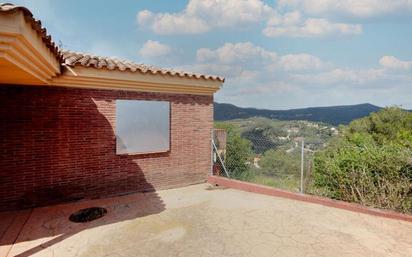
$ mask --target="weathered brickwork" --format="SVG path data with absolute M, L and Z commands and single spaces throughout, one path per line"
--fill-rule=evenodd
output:
M 0 209 L 11 209 L 28 207 L 84 198 L 96 198 L 135 192 L 169 188 L 204 182 L 211 169 L 210 150 L 210 139 L 213 122 L 213 96 L 205 96 L 144 93 L 124 91 L 23 86 L 0 86 Z M 171 102 L 171 150 L 167 153 L 144 155 L 115 155 L 115 148 L 115 103 L 115 99 L 146 100 L 163 100 Z

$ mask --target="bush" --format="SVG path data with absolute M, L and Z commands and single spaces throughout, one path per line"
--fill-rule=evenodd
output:
M 340 138 L 333 142 L 323 151 L 316 154 L 314 160 L 313 183 L 315 193 L 337 199 L 358 203 L 369 206 L 412 213 L 412 166 L 411 162 L 412 154 L 411 144 L 412 132 L 412 114 L 397 108 L 387 108 L 366 118 L 352 122 L 348 127 L 343 129 L 343 134 Z
M 260 164 L 261 168 L 261 173 L 267 176 L 271 176 L 282 177 L 293 175 L 293 176 L 300 177 L 300 164 L 301 166 L 300 157 L 301 159 L 300 151 L 296 151 L 291 153 L 287 153 L 286 151 L 282 150 L 276 150 L 272 149 L 265 152 L 261 158 Z
M 252 153 L 250 141 L 241 137 L 240 131 L 237 128 L 230 124 L 221 123 L 217 123 L 214 127 L 225 129 L 227 133 L 226 155 L 224 161 L 226 168 L 231 176 L 231 177 L 242 180 L 249 180 L 253 174 L 250 170 L 249 163 Z

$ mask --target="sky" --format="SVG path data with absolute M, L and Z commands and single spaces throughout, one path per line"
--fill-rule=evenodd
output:
M 13 2 L 28 7 L 47 29 L 53 40 L 66 49 L 99 55 L 117 57 L 137 62 L 175 69 L 222 76 L 226 78 L 223 88 L 215 95 L 215 100 L 244 107 L 279 109 L 370 103 L 381 106 L 397 105 L 412 110 L 412 0 L 280 0 L 276 1 L 248 0 L 195 0 L 181 1 L 159 0 L 135 1 L 127 0 L 109 1 L 91 0 L 87 1 L 23 0 Z

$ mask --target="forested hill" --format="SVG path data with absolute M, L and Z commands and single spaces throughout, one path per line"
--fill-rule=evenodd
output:
M 214 119 L 218 121 L 237 119 L 248 118 L 256 116 L 282 120 L 304 120 L 329 123 L 333 125 L 346 124 L 350 123 L 353 120 L 367 116 L 372 112 L 378 111 L 382 108 L 368 103 L 364 104 L 340 106 L 320 107 L 315 107 L 298 109 L 284 110 L 272 110 L 249 108 L 242 108 L 231 104 L 221 103 L 214 103 Z

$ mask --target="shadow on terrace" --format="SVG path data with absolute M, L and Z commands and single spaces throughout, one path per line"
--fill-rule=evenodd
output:
M 26 208 L 25 211 L 0 212 L 0 248 L 24 242 L 30 245 L 29 249 L 15 255 L 20 257 L 30 256 L 70 237 L 83 230 L 129 220 L 161 212 L 165 209 L 163 201 L 154 191 L 154 187 L 147 181 L 141 168 L 137 162 L 146 156 L 115 155 L 115 133 L 109 120 L 99 110 L 96 101 L 107 101 L 113 105 L 115 99 L 108 97 L 97 99 L 88 91 L 61 88 L 57 89 L 11 86 L 0 89 L 0 144 L 2 148 L 0 163 L 0 190 L 1 208 Z M 70 214 L 80 209 L 94 206 L 103 207 L 108 211 L 104 217 L 87 223 L 73 223 L 68 220 Z M 111 198 L 74 202 L 75 200 L 130 193 L 143 190 L 144 194 L 134 194 Z M 25 229 L 18 228 L 18 232 L 13 237 L 13 225 L 20 217 Z M 71 204 L 63 204 L 56 208 L 50 208 L 46 205 L 65 203 L 71 201 Z M 169 154 L 165 153 L 152 156 L 162 158 Z M 109 115 L 113 118 L 115 109 L 111 107 Z M 25 160 L 17 161 L 15 156 L 24 156 Z M 16 188 L 25 188 L 16 194 Z M 46 206 L 41 208 L 29 209 L 36 206 Z M 40 223 L 42 227 L 35 227 Z

